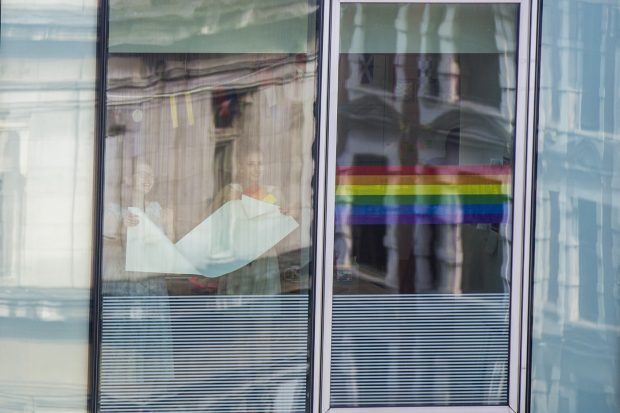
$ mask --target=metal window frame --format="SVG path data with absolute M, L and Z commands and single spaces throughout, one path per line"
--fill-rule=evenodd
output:
M 314 280 L 315 298 L 313 326 L 314 330 L 311 367 L 313 371 L 310 396 L 313 413 L 325 412 L 342 413 L 399 413 L 421 411 L 432 413 L 454 412 L 462 413 L 527 411 L 529 402 L 528 382 L 530 374 L 528 364 L 530 342 L 529 325 L 529 294 L 531 279 L 531 228 L 533 221 L 535 150 L 535 124 L 539 46 L 538 40 L 540 0 L 439 0 L 405 0 L 325 0 L 321 6 L 321 41 L 319 70 L 321 74 L 318 107 L 319 127 L 317 165 L 315 264 L 316 270 Z M 516 141 L 515 150 L 515 199 L 522 198 L 521 211 L 514 202 L 513 237 L 511 313 L 509 406 L 492 407 L 423 407 L 401 408 L 329 408 L 329 347 L 331 336 L 331 308 L 333 272 L 326 264 L 331 262 L 333 251 L 333 228 L 327 228 L 329 215 L 333 224 L 334 204 L 327 201 L 334 193 L 335 140 L 328 140 L 328 132 L 335 133 L 335 110 L 333 106 L 337 79 L 337 71 L 330 71 L 330 63 L 339 53 L 333 42 L 339 40 L 339 23 L 332 20 L 332 13 L 343 3 L 397 3 L 462 3 L 466 4 L 487 3 L 511 3 L 520 4 L 519 34 L 518 39 Z M 105 116 L 105 89 L 107 58 L 107 0 L 99 0 L 98 56 L 97 131 L 95 189 L 94 237 L 91 305 L 89 394 L 88 411 L 98 411 L 98 353 L 99 348 L 101 248 L 98 244 L 100 238 L 103 194 L 103 164 Z M 515 252 L 518 237 L 520 254 L 518 260 Z M 516 231 L 519 218 L 521 231 Z M 514 284 L 518 279 L 519 285 L 518 292 Z M 524 159 L 517 165 L 517 156 Z
M 91 275 L 87 393 L 87 401 L 86 412 L 95 413 L 100 412 L 100 378 L 102 311 L 103 304 L 102 295 L 103 236 L 105 175 L 105 161 L 107 113 L 107 85 L 110 0 L 97 0 L 96 81 L 96 106 L 94 158 L 93 199 L 94 210 L 93 217 L 93 254 L 91 265 Z M 314 128 L 317 149 L 312 152 L 316 167 L 314 175 L 317 181 L 314 205 L 312 229 L 315 235 L 313 241 L 313 259 L 310 286 L 308 324 L 308 352 L 310 356 L 306 389 L 307 410 L 313 412 L 319 410 L 321 377 L 320 378 L 322 320 L 321 315 L 323 302 L 322 277 L 323 259 L 324 198 L 319 194 L 325 180 L 325 141 L 322 137 L 327 124 L 326 120 L 328 65 L 326 52 L 329 48 L 329 1 L 316 0 L 315 4 L 318 8 L 317 19 L 314 29 L 317 35 L 317 53 L 319 57 L 317 67 L 318 82 L 314 89 L 317 97 L 315 101 L 315 117 L 318 121 Z
M 107 73 L 108 57 L 108 24 L 109 0 L 98 0 L 97 4 L 96 77 L 96 106 L 94 158 L 93 183 L 93 192 L 92 251 L 90 305 L 88 373 L 88 393 L 86 411 L 95 413 L 99 411 L 100 365 L 101 346 L 102 286 L 104 200 L 105 180 L 105 143 L 107 115 L 106 106 Z
M 531 350 L 532 325 L 530 309 L 532 305 L 533 265 L 534 232 L 536 193 L 536 166 L 537 162 L 536 153 L 537 141 L 536 137 L 538 106 L 540 42 L 541 10 L 542 0 L 531 0 L 529 18 L 529 52 L 527 64 L 528 75 L 527 104 L 528 113 L 527 120 L 527 133 L 526 166 L 524 210 L 523 260 L 522 307 L 520 325 L 521 332 L 520 381 L 518 407 L 517 412 L 530 412 L 531 358 Z
M 535 66 L 537 38 L 537 0 L 326 0 L 323 9 L 323 41 L 321 70 L 323 74 L 321 81 L 319 155 L 318 159 L 317 246 L 315 290 L 317 299 L 314 320 L 315 327 L 313 367 L 314 371 L 313 396 L 313 413 L 403 413 L 407 412 L 462 413 L 510 413 L 527 410 L 527 365 L 529 341 L 526 325 L 528 318 L 528 299 L 530 279 L 530 256 L 533 191 L 534 145 L 533 111 L 535 100 Z M 519 14 L 517 42 L 517 77 L 514 148 L 513 203 L 510 311 L 508 404 L 504 406 L 492 406 L 337 408 L 330 408 L 331 336 L 333 287 L 333 256 L 335 207 L 335 169 L 338 81 L 338 63 L 340 33 L 339 8 L 342 3 L 414 4 L 519 4 Z

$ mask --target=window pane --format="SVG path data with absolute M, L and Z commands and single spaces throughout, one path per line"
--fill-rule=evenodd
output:
M 288 9 L 257 1 L 242 29 L 232 23 L 231 14 L 239 13 L 239 2 L 194 1 L 191 13 L 166 6 L 144 9 L 124 2 L 112 3 L 107 95 L 106 177 L 103 266 L 103 316 L 100 388 L 101 411 L 305 411 L 307 398 L 309 297 L 313 215 L 313 150 L 315 126 L 313 111 L 316 93 L 315 8 L 305 1 L 288 1 Z M 302 18 L 301 33 L 281 31 L 280 36 L 304 40 L 304 48 L 285 50 L 263 31 L 267 17 L 276 15 L 287 28 Z M 192 24 L 193 18 L 214 22 L 208 36 Z M 182 34 L 192 45 L 186 49 L 174 34 Z M 257 44 L 251 51 L 243 49 L 241 40 Z M 118 49 L 114 42 L 139 45 Z M 157 50 L 139 42 L 156 41 Z M 125 24 L 124 17 L 130 15 L 135 24 Z M 135 14 L 126 14 L 127 7 L 138 9 Z M 169 30 L 157 31 L 161 22 Z M 229 49 L 224 38 L 234 43 Z
M 316 6 L 313 1 L 287 0 L 200 0 L 188 2 L 162 2 L 146 10 L 143 2 L 119 0 L 111 0 L 109 47 L 112 53 L 272 53 L 309 53 L 314 47 L 308 40 L 315 37 L 314 19 Z
M 531 412 L 536 413 L 614 413 L 620 411 L 620 202 L 620 140 L 620 94 L 620 41 L 618 29 L 620 21 L 620 5 L 617 1 L 593 2 L 578 0 L 559 0 L 554 2 L 543 2 L 540 71 L 535 243 L 531 396 Z
M 1 5 L 0 30 L 0 412 L 87 412 L 88 380 L 90 286 L 92 261 L 93 175 L 94 164 L 97 0 L 2 0 Z
M 487 5 L 364 4 L 344 4 L 340 11 L 341 30 L 338 82 L 332 346 L 331 405 L 335 407 L 434 405 L 506 405 L 508 392 L 509 300 L 511 277 L 512 185 L 515 133 L 517 4 Z

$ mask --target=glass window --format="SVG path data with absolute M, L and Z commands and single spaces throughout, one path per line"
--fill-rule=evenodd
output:
M 94 168 L 97 0 L 2 0 L 0 16 L 0 412 L 86 412 L 88 408 L 89 354 L 89 321 L 93 226 L 93 172 Z
M 534 273 L 532 318 L 533 322 L 531 381 L 531 413 L 610 413 L 620 411 L 620 253 L 620 119 L 618 115 L 620 78 L 620 4 L 616 1 L 592 2 L 581 0 L 560 0 L 543 3 L 542 12 L 538 128 Z
M 339 6 L 339 53 L 337 57 L 337 79 L 332 86 L 336 93 L 337 124 L 332 125 L 331 139 L 336 138 L 330 198 L 334 209 L 333 254 L 331 334 L 330 406 L 337 407 L 508 405 L 510 279 L 515 131 L 518 4 L 390 4 L 350 3 Z
M 307 402 L 309 297 L 311 274 L 315 121 L 313 113 L 317 87 L 316 4 L 304 0 L 195 2 L 146 7 L 143 3 L 111 1 L 106 100 L 107 104 L 103 269 L 103 301 L 100 372 L 100 411 L 305 411 Z

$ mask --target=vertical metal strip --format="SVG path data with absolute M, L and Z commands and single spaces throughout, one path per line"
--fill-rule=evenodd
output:
M 312 364 L 311 409 L 312 413 L 320 413 L 323 401 L 321 397 L 322 391 L 323 329 L 325 324 L 323 319 L 325 263 L 324 258 L 325 248 L 325 193 L 327 153 L 327 136 L 329 89 L 329 60 L 331 24 L 330 18 L 331 0 L 322 0 L 320 6 L 320 17 L 319 30 L 320 40 L 318 52 L 319 53 L 318 76 L 319 94 L 317 98 L 317 105 L 315 109 L 318 141 L 316 154 L 317 176 L 315 211 L 315 220 L 316 224 L 314 241 L 315 249 L 315 276 L 312 301 L 313 305 L 312 314 L 313 335 Z
M 521 364 L 520 377 L 519 412 L 530 412 L 531 366 L 531 351 L 532 323 L 531 310 L 533 303 L 534 251 L 534 233 L 536 217 L 535 210 L 536 198 L 537 140 L 539 91 L 541 44 L 540 31 L 542 15 L 542 0 L 531 0 L 530 26 L 530 42 L 528 92 L 528 161 L 525 211 L 524 258 L 524 279 L 522 299 L 523 305 L 521 320 Z
M 106 127 L 106 104 L 107 70 L 108 18 L 108 0 L 99 0 L 98 7 L 96 66 L 96 115 L 95 130 L 93 190 L 93 240 L 91 280 L 90 314 L 89 337 L 89 370 L 87 408 L 89 412 L 95 413 L 99 411 L 99 364 L 101 323 L 102 259 L 104 184 L 105 145 Z
M 339 20 L 340 0 L 334 0 L 330 6 L 330 30 L 329 65 L 328 98 L 326 148 L 327 154 L 326 158 L 325 205 L 324 272 L 323 349 L 322 362 L 322 381 L 321 396 L 322 400 L 321 411 L 326 412 L 330 409 L 331 389 L 331 357 L 333 278 L 333 269 L 335 206 L 335 181 L 337 126 L 337 112 L 339 57 L 340 22 Z
M 531 13 L 530 0 L 519 2 L 520 7 L 518 31 L 517 88 L 516 99 L 516 116 L 514 156 L 515 161 L 513 217 L 512 240 L 512 269 L 510 319 L 510 332 L 509 391 L 508 398 L 509 406 L 514 412 L 518 409 L 520 390 L 520 377 L 522 362 L 521 353 L 523 294 L 527 270 L 524 261 L 528 233 L 526 223 L 528 191 L 529 187 L 528 180 L 530 175 L 528 162 L 530 145 L 528 131 L 529 67 L 530 45 L 530 23 Z

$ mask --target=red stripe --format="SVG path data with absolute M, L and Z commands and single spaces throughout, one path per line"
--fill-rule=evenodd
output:
M 512 173 L 512 165 L 419 165 L 415 166 L 337 166 L 337 175 L 508 175 Z

